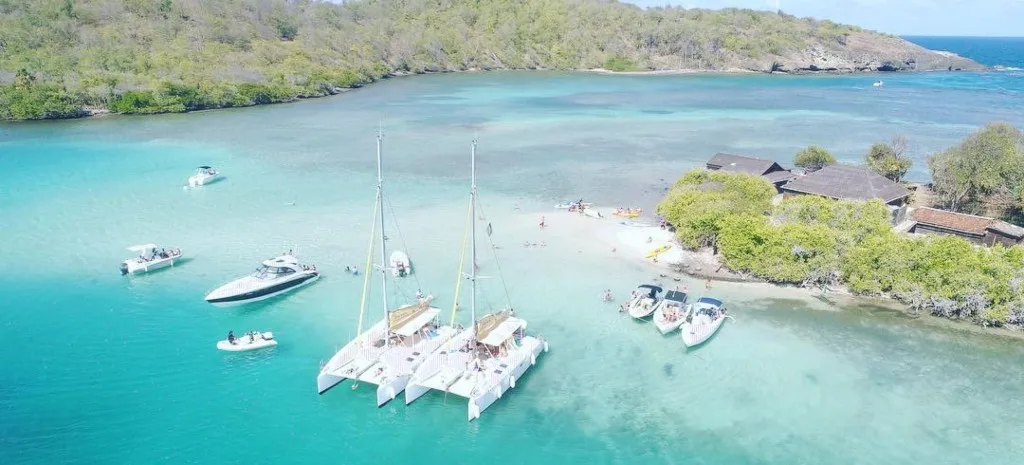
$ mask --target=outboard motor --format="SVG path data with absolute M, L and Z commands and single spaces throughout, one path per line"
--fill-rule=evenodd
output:
M 128 273 L 128 267 L 126 263 L 122 262 L 120 266 L 120 271 L 122 276 L 127 275 Z

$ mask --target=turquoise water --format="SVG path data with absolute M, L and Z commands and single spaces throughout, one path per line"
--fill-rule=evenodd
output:
M 934 50 L 941 50 L 953 52 L 989 66 L 1000 66 L 1018 68 L 1024 68 L 1024 37 L 944 37 L 922 36 L 911 36 L 905 38 L 924 47 Z
M 621 295 L 656 272 L 570 233 L 549 205 L 578 195 L 603 205 L 636 204 L 649 209 L 677 175 L 723 150 L 788 160 L 801 145 L 822 144 L 847 161 L 857 161 L 872 141 L 904 133 L 918 162 L 912 175 L 926 178 L 922 160 L 992 119 L 1023 125 L 1022 81 L 1008 73 L 887 75 L 885 89 L 872 89 L 873 76 L 799 77 L 733 76 L 614 76 L 548 73 L 430 75 L 397 79 L 334 98 L 258 108 L 150 117 L 116 117 L 42 124 L 0 125 L 0 251 L 7 269 L 0 276 L 0 339 L 0 463 L 467 463 L 897 464 L 1016 464 L 1024 454 L 1024 381 L 1021 342 L 928 326 L 873 308 L 839 310 L 780 291 L 718 283 L 714 289 L 736 316 L 709 345 L 687 354 L 677 336 L 663 339 L 650 325 L 630 322 L 597 298 L 609 286 Z M 478 135 L 481 197 L 512 303 L 552 348 L 518 386 L 473 423 L 466 423 L 464 400 L 432 394 L 407 407 L 398 402 L 377 409 L 370 388 L 339 388 L 317 397 L 314 380 L 320 364 L 355 332 L 362 281 L 343 273 L 343 266 L 365 262 L 374 187 L 374 131 L 384 121 L 390 245 L 407 248 L 419 272 L 392 289 L 391 301 L 409 298 L 418 288 L 435 293 L 444 309 L 451 305 L 467 195 L 469 140 Z M 252 269 L 262 259 L 289 248 L 322 269 L 326 278 L 292 295 L 245 307 L 220 309 L 202 302 L 205 292 Z M 126 279 L 115 271 L 129 244 L 151 242 L 181 247 L 191 260 L 174 269 Z M 213 346 L 228 330 L 271 329 L 282 343 L 270 351 L 246 354 L 221 354 Z M 195 165 L 208 163 L 225 171 L 227 180 L 195 191 L 180 188 Z M 483 283 L 480 303 L 485 309 L 504 300 L 499 280 Z M 498 264 L 487 252 L 481 271 L 494 276 Z M 550 227 L 542 233 L 535 225 L 539 211 L 547 214 Z M 522 241 L 546 242 L 547 248 L 521 248 Z M 377 311 L 378 288 L 372 288 L 370 311 Z

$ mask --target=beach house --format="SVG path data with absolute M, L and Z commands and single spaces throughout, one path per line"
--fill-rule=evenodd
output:
M 953 235 L 961 237 L 977 244 L 981 244 L 990 246 L 996 244 L 1011 245 L 1024 244 L 1024 228 L 993 218 L 953 212 L 931 208 L 924 207 L 914 209 L 910 214 L 910 218 L 914 223 L 909 232 L 919 234 Z
M 893 224 L 899 224 L 905 220 L 908 200 L 912 191 L 864 167 L 847 165 L 832 165 L 798 177 L 778 188 L 786 198 L 798 195 L 815 195 L 838 200 L 847 200 L 864 201 L 877 199 L 889 206 Z
M 776 162 L 769 160 L 746 156 L 719 152 L 712 157 L 706 164 L 706 168 L 713 171 L 718 170 L 728 172 L 749 174 L 763 177 L 773 184 L 777 189 L 781 186 L 795 177 L 793 173 Z

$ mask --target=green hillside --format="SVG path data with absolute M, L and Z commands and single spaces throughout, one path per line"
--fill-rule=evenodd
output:
M 297 98 L 328 95 L 394 74 L 472 69 L 611 69 L 615 71 L 669 69 L 784 71 L 852 71 L 971 66 L 970 61 L 944 57 L 898 39 L 828 22 L 747 10 L 641 9 L 632 5 L 600 0 L 356 0 L 338 4 L 315 0 L 0 0 L 0 119 L 34 119 L 82 116 L 100 108 L 122 113 L 176 112 L 288 101 Z

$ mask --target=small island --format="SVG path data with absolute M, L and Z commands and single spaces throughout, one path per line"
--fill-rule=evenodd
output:
M 720 153 L 708 161 L 707 170 L 697 169 L 682 175 L 657 207 L 686 251 L 676 259 L 684 272 L 707 278 L 761 281 L 859 295 L 888 297 L 904 303 L 912 313 L 924 313 L 991 326 L 1024 326 L 1024 218 L 1024 133 L 1008 124 L 994 123 L 984 127 L 959 144 L 928 158 L 933 183 L 906 187 L 901 182 L 912 162 L 903 152 L 907 141 L 901 137 L 872 145 L 866 152 L 864 166 L 840 165 L 824 147 L 808 147 L 793 158 L 798 169 L 786 170 L 774 161 Z M 700 263 L 701 270 L 686 269 L 692 263 Z
M 523 0 L 512 2 L 493 0 L 453 0 L 439 3 L 426 0 L 355 0 L 339 4 L 325 1 L 247 0 L 212 2 L 196 0 L 164 0 L 117 2 L 65 0 L 6 3 L 0 10 L 0 120 L 18 120 L 71 118 L 107 113 L 136 114 L 168 113 L 278 103 L 337 94 L 387 77 L 419 73 L 514 69 L 603 70 L 614 72 L 689 72 L 832 73 L 983 69 L 978 63 L 949 53 L 928 50 L 900 38 L 854 27 L 774 12 L 737 9 L 710 10 L 673 7 L 642 9 L 630 4 L 593 0 Z

